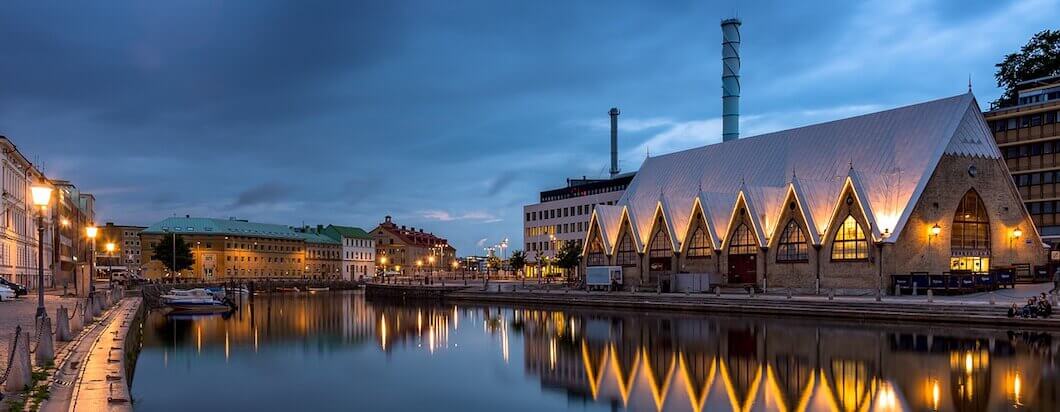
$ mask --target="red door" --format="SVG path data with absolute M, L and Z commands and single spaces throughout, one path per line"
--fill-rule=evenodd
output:
M 757 267 L 756 260 L 756 255 L 752 254 L 744 255 L 730 255 L 728 259 L 729 265 L 729 283 L 754 283 L 757 281 L 756 272 Z

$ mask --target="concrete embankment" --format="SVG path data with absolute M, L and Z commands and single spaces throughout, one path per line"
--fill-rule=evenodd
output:
M 428 290 L 421 286 L 386 285 L 388 295 L 410 298 L 425 296 L 442 299 L 448 302 L 535 305 L 585 306 L 605 308 L 661 310 L 689 312 L 778 316 L 864 321 L 937 323 L 1030 328 L 1060 329 L 1060 314 L 1048 319 L 1008 318 L 1006 303 L 974 302 L 946 300 L 929 301 L 925 298 L 914 299 L 887 297 L 878 302 L 872 297 L 846 297 L 759 295 L 755 296 L 741 295 L 629 293 L 615 293 L 554 290 L 547 292 L 534 292 L 521 290 L 500 292 L 484 291 L 479 288 L 432 288 Z
M 57 359 L 57 368 L 51 379 L 51 397 L 41 405 L 41 411 L 133 411 L 129 387 L 131 373 L 139 348 L 139 340 L 145 308 L 140 297 L 132 297 L 123 299 L 102 314 L 95 323 L 83 330 L 67 348 L 67 352 Z

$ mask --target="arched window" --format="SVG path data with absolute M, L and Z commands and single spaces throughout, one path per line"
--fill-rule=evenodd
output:
M 970 190 L 964 196 L 958 207 L 953 220 L 953 231 L 951 239 L 951 250 L 981 251 L 989 254 L 990 249 L 989 220 L 984 204 L 974 190 Z
M 735 255 L 756 254 L 758 249 L 753 235 L 745 224 L 741 223 L 734 232 L 728 249 L 730 255 Z
M 777 249 L 777 262 L 803 262 L 808 261 L 807 243 L 804 233 L 794 219 L 790 219 L 785 227 L 780 237 Z
M 969 270 L 977 272 L 984 272 L 989 269 L 990 245 L 990 237 L 989 218 L 986 211 L 985 206 L 975 190 L 968 191 L 963 197 L 958 206 L 954 216 L 951 240 L 951 270 Z
M 623 234 L 619 242 L 618 249 L 616 256 L 618 265 L 627 266 L 636 266 L 638 259 L 638 257 L 629 233 L 628 232 Z
M 689 245 L 687 253 L 687 256 L 691 258 L 709 258 L 712 254 L 712 249 L 706 232 L 702 226 L 698 226 L 694 231 L 689 241 Z
M 606 258 L 600 238 L 598 235 L 594 235 L 589 244 L 589 247 L 586 264 L 588 266 L 603 266 L 607 264 Z
M 864 231 L 852 215 L 848 215 L 836 233 L 833 243 L 831 256 L 832 260 L 863 260 L 868 258 L 868 243 Z
M 649 257 L 655 258 L 658 257 L 673 257 L 673 251 L 666 229 L 662 229 L 657 231 L 656 231 L 651 241 L 649 249 Z

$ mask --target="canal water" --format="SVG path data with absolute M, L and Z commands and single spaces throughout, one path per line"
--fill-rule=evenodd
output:
M 232 316 L 176 317 L 153 311 L 143 323 L 143 346 L 131 385 L 135 409 L 146 411 L 310 411 L 333 410 L 386 411 L 730 411 L 945 411 L 1060 411 L 1059 338 L 1051 333 L 1006 330 L 825 322 L 795 319 L 772 319 L 665 312 L 628 312 L 606 309 L 405 303 L 369 300 L 355 292 L 265 294 L 248 299 Z

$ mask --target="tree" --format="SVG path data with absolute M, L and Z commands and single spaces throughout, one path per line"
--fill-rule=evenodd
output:
M 183 270 L 192 268 L 194 261 L 190 247 L 181 236 L 167 235 L 163 237 L 161 242 L 154 247 L 152 259 L 160 261 L 172 274 Z M 174 251 L 175 249 L 176 255 L 174 260 Z M 176 242 L 174 248 L 174 237 Z
M 995 74 L 997 86 L 1004 89 L 1002 96 L 990 104 L 994 108 L 1017 104 L 1017 84 L 1028 80 L 1060 74 L 1060 30 L 1044 30 L 1034 35 L 1017 53 L 1012 53 L 1005 56 L 1002 62 L 996 64 L 997 70 Z
M 509 265 L 511 269 L 517 272 L 523 269 L 526 265 L 526 259 L 525 252 L 520 250 L 512 251 L 512 254 L 509 260 Z
M 559 267 L 568 271 L 568 276 L 570 270 L 579 266 L 581 255 L 580 249 L 574 241 L 565 241 L 556 255 L 556 265 Z

